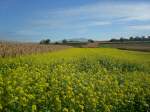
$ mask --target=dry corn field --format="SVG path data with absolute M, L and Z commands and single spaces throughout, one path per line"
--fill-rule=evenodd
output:
M 29 43 L 15 43 L 1 42 L 0 45 L 0 57 L 13 57 L 23 55 L 34 54 L 48 52 L 56 51 L 68 48 L 71 48 L 71 46 L 63 45 L 44 45 Z

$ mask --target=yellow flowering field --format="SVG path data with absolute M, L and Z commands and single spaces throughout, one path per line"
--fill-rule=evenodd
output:
M 150 53 L 131 51 L 121 50 L 110 48 L 72 48 L 56 52 L 40 54 L 16 57 L 17 58 L 0 58 L 0 112 L 149 112 L 150 110 Z

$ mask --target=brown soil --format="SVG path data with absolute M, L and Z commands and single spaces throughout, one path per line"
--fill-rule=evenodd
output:
M 97 48 L 99 46 L 99 42 L 97 40 L 96 42 L 90 43 L 87 44 L 82 46 L 82 47 L 93 48 Z

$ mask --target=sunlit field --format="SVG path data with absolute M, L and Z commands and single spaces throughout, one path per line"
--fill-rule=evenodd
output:
M 50 53 L 36 54 L 24 56 L 18 56 L 14 58 L 10 57 L 4 58 L 0 58 L 0 111 L 3 112 L 66 112 L 135 112 L 150 112 L 150 52 L 142 52 L 121 50 L 110 48 L 71 48 L 64 50 Z

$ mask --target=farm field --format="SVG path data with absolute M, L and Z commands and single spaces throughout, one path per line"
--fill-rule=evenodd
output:
M 24 55 L 34 54 L 41 53 L 56 51 L 64 49 L 71 48 L 71 46 L 65 45 L 55 45 L 51 44 L 47 45 L 41 45 L 33 43 L 21 43 L 5 42 L 0 42 L 0 57 L 14 57 Z
M 124 50 L 128 50 L 139 51 L 150 52 L 150 42 L 121 42 L 123 43 L 119 42 L 109 42 L 107 43 L 99 43 L 99 47 L 112 48 L 116 48 Z
M 111 48 L 71 48 L 67 49 L 50 53 L 35 54 L 23 56 L 0 58 L 0 111 L 3 112 L 149 112 L 150 110 L 150 53 L 148 52 L 130 51 Z

